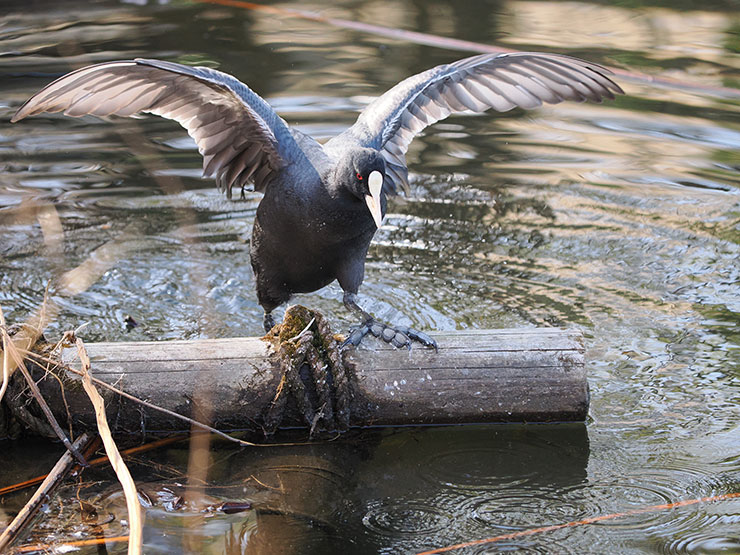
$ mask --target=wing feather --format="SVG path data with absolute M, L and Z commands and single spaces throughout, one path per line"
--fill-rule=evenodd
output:
M 177 121 L 192 136 L 204 158 L 204 176 L 216 175 L 217 184 L 231 196 L 232 187 L 244 187 L 251 178 L 256 190 L 262 190 L 272 182 L 281 168 L 290 163 L 306 163 L 305 155 L 295 142 L 288 126 L 261 97 L 233 77 L 209 68 L 185 66 L 171 62 L 138 59 L 99 64 L 82 68 L 60 78 L 29 99 L 10 120 L 14 121 L 44 112 L 63 112 L 69 116 L 98 115 L 131 116 L 138 113 L 147 112 Z
M 378 148 L 386 160 L 389 176 L 392 182 L 387 189 L 389 193 L 400 186 L 407 189 L 406 152 L 413 137 L 426 127 L 454 113 L 467 112 L 481 112 L 491 109 L 503 112 L 518 107 L 531 110 L 545 103 L 555 104 L 565 100 L 600 102 L 604 99 L 613 99 L 615 94 L 623 94 L 622 90 L 609 76 L 610 72 L 601 66 L 567 56 L 539 53 L 518 53 L 499 55 L 480 55 L 437 67 L 404 80 L 367 106 L 356 122 L 347 132 L 364 146 Z

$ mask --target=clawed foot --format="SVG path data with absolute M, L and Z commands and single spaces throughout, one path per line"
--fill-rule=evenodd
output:
M 393 326 L 379 321 L 359 306 L 355 294 L 345 291 L 343 301 L 344 305 L 362 318 L 362 325 L 352 330 L 348 338 L 342 343 L 341 348 L 351 345 L 358 346 L 366 335 L 371 334 L 398 348 L 405 347 L 410 350 L 413 341 L 419 342 L 426 347 L 432 347 L 436 352 L 438 348 L 436 341 L 425 333 L 406 326 Z
M 406 348 L 410 350 L 412 345 L 412 341 L 416 341 L 427 347 L 433 347 L 437 352 L 438 348 L 436 341 L 426 334 L 412 328 L 404 326 L 392 326 L 379 321 L 371 317 L 358 327 L 353 329 L 347 339 L 343 342 L 341 347 L 343 348 L 349 345 L 358 346 L 362 340 L 366 335 L 370 334 L 398 348 Z

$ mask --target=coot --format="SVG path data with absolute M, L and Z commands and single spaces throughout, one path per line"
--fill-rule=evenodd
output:
M 151 59 L 109 62 L 85 67 L 61 77 L 28 100 L 10 121 L 45 112 L 63 112 L 70 116 L 131 116 L 144 111 L 178 121 L 194 139 L 203 158 L 204 176 L 214 176 L 217 184 L 230 198 L 232 190 L 251 184 L 264 195 L 257 209 L 250 250 L 258 299 L 264 310 L 264 326 L 267 331 L 274 325 L 272 311 L 296 293 L 315 291 L 337 279 L 344 292 L 343 304 L 362 320 L 345 342 L 356 346 L 368 332 L 398 347 L 410 347 L 412 340 L 436 348 L 433 338 L 415 329 L 381 323 L 358 305 L 357 293 L 364 276 L 364 261 L 374 232 L 382 225 L 388 196 L 408 187 L 405 154 L 413 137 L 427 126 L 458 112 L 506 111 L 516 107 L 528 109 L 565 100 L 597 102 L 623 92 L 605 68 L 571 57 L 540 53 L 480 55 L 441 65 L 405 79 L 368 105 L 350 128 L 323 144 L 289 126 L 260 96 L 234 77 L 216 70 Z

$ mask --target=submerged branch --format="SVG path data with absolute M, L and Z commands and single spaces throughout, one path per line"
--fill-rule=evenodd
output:
M 740 493 L 730 493 L 713 496 L 686 500 L 664 504 L 646 506 L 618 513 L 614 513 L 587 518 L 582 520 L 519 531 L 488 538 L 461 543 L 440 548 L 417 553 L 416 555 L 435 555 L 469 547 L 488 544 L 506 540 L 520 538 L 562 529 L 588 525 L 624 517 L 666 510 L 693 505 L 740 498 Z
M 5 552 L 6 548 L 15 540 L 36 513 L 41 505 L 47 501 L 53 492 L 58 486 L 75 463 L 70 451 L 66 451 L 61 457 L 34 494 L 6 529 L 0 535 L 0 552 Z M 90 438 L 87 434 L 82 434 L 75 442 L 73 448 L 76 451 L 85 447 Z
M 165 438 L 134 447 L 122 451 L 120 455 L 125 456 L 142 453 L 151 450 L 186 439 L 188 436 L 183 434 L 179 434 L 174 436 Z M 49 475 L 45 474 L 16 484 L 0 488 L 0 497 L 14 492 L 19 491 L 40 483 Z M 93 459 L 88 458 L 96 451 L 97 447 L 89 453 L 83 453 L 88 461 L 89 467 L 99 466 L 109 461 L 108 455 L 104 455 Z

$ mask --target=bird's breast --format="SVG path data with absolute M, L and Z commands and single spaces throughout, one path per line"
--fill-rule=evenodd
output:
M 253 264 L 264 275 L 271 275 L 270 281 L 283 283 L 290 292 L 308 292 L 321 288 L 337 278 L 339 269 L 349 260 L 363 259 L 376 228 L 375 224 L 366 207 L 358 201 L 357 206 L 340 203 L 335 204 L 314 202 L 275 202 L 266 195 L 258 208 L 253 234 L 251 253 Z

